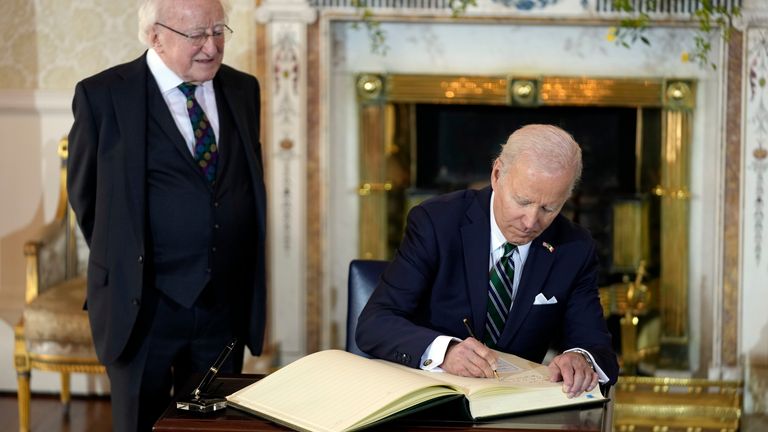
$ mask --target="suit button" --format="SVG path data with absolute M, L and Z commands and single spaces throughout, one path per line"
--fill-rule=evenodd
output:
M 216 251 L 217 253 L 217 249 L 216 247 L 212 247 L 211 250 L 211 251 L 215 253 Z
M 143 264 L 144 260 L 144 257 L 141 255 L 139 255 L 138 258 L 138 263 Z
M 213 203 L 214 207 L 218 208 L 220 205 L 221 204 L 217 201 Z
M 214 228 L 216 229 L 219 229 L 220 227 L 220 225 L 218 224 L 214 224 Z
M 132 301 L 132 303 L 133 305 L 138 307 L 139 305 L 140 307 L 140 299 L 136 298 L 135 297 Z

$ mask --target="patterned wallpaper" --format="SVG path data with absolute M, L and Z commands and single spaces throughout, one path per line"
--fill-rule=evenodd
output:
M 144 48 L 137 38 L 137 1 L 91 0 L 3 0 L 0 10 L 0 89 L 39 89 L 62 90 L 73 88 L 77 81 L 116 64 L 132 60 L 143 52 Z M 255 31 L 253 16 L 254 0 L 234 0 L 230 23 L 236 34 L 227 46 L 225 62 L 241 70 L 250 71 L 255 70 L 255 54 L 252 49 Z
M 0 88 L 18 88 L 25 89 L 34 88 L 36 84 L 35 77 L 28 73 L 37 69 L 36 41 L 34 3 L 27 0 L 4 0 L 0 10 L 0 62 Z

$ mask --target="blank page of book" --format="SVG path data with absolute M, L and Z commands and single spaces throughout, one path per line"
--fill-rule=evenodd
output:
M 257 382 L 227 397 L 228 401 L 278 422 L 285 423 L 307 430 L 342 431 L 374 421 L 413 405 L 413 398 L 407 396 L 418 391 L 420 396 L 415 398 L 417 403 L 429 400 L 440 395 L 457 394 L 452 388 L 436 386 L 435 380 L 417 374 L 407 374 L 379 361 L 367 359 L 340 350 L 326 350 L 301 358 Z M 426 393 L 421 390 L 431 388 Z

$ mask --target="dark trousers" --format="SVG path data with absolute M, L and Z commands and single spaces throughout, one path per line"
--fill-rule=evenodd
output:
M 116 362 L 106 367 L 110 380 L 113 430 L 117 432 L 150 431 L 153 425 L 170 403 L 172 392 L 188 391 L 194 388 L 197 382 L 191 382 L 192 376 L 198 381 L 234 336 L 232 312 L 228 302 L 219 298 L 213 287 L 207 287 L 193 307 L 186 309 L 158 291 L 152 290 L 144 296 L 138 323 L 126 350 Z M 219 373 L 239 373 L 242 367 L 243 355 L 243 343 L 238 343 Z

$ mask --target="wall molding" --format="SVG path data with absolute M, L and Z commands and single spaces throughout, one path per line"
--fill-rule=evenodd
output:
M 61 90 L 34 90 L 6 89 L 0 91 L 0 112 L 12 111 L 17 113 L 21 112 L 26 113 L 35 112 L 43 114 L 58 114 L 71 112 L 72 92 Z

